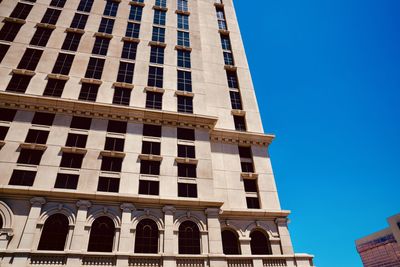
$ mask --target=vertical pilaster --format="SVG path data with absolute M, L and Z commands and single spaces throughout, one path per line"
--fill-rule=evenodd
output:
M 294 254 L 293 246 L 291 240 L 288 229 L 288 219 L 286 218 L 278 218 L 275 220 L 278 230 L 281 241 L 282 253 L 285 255 L 289 255 Z
M 24 231 L 18 247 L 18 249 L 23 250 L 27 249 L 28 250 L 33 249 L 32 246 L 34 239 L 35 232 L 38 220 L 40 216 L 42 207 L 46 202 L 45 198 L 39 197 L 35 197 L 30 200 L 31 206 L 27 221 L 25 225 Z
M 248 237 L 239 237 L 240 246 L 242 255 L 251 255 L 251 249 L 250 242 L 252 240 Z
M 131 232 L 131 226 L 132 212 L 136 209 L 134 205 L 130 203 L 123 203 L 120 207 L 122 211 L 122 218 L 120 234 L 120 239 L 118 251 L 121 252 L 132 252 L 133 254 L 134 248 L 134 237 L 132 233 Z
M 173 206 L 166 206 L 163 208 L 164 216 L 164 222 L 165 226 L 164 237 L 164 252 L 165 256 L 163 262 L 163 266 L 166 267 L 175 267 L 176 263 L 175 258 L 170 256 L 176 255 L 179 252 L 174 250 L 176 250 L 174 232 L 174 214 L 176 210 Z
M 208 237 L 209 243 L 209 254 L 213 255 L 214 254 L 223 254 L 222 240 L 221 233 L 221 227 L 220 222 L 218 217 L 220 212 L 220 209 L 214 208 L 208 208 L 205 212 L 207 216 Z

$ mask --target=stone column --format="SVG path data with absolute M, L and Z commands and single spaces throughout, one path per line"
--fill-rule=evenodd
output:
M 210 267 L 223 267 L 227 266 L 227 263 L 223 256 L 223 249 L 221 231 L 221 225 L 219 219 L 220 209 L 216 208 L 209 208 L 205 210 L 207 216 L 208 244 L 208 249 L 210 257 Z M 207 253 L 206 251 L 203 251 L 203 255 Z
M 18 247 L 19 250 L 28 250 L 35 249 L 37 248 L 32 248 L 32 246 L 34 239 L 35 232 L 37 225 L 38 220 L 40 216 L 42 207 L 46 202 L 46 200 L 42 197 L 35 197 L 30 200 L 31 205 L 32 205 L 29 213 L 27 221 L 25 225 L 24 231 Z
M 163 267 L 175 267 L 176 265 L 176 261 L 174 255 L 178 255 L 178 251 L 175 251 L 176 249 L 174 233 L 174 214 L 176 210 L 173 206 L 166 206 L 163 208 L 164 216 L 164 223 L 165 227 L 164 236 L 164 242 L 163 240 L 164 246 L 164 251 L 163 251 L 165 255 L 163 261 Z
M 249 237 L 239 237 L 240 246 L 241 250 L 241 254 L 244 255 L 251 255 L 251 248 L 250 244 L 251 238 Z
M 285 255 L 290 255 L 294 254 L 293 246 L 291 240 L 288 229 L 288 224 L 289 220 L 286 218 L 277 218 L 275 221 L 281 241 L 282 253 Z
M 128 252 L 126 253 L 131 252 L 133 253 L 134 249 L 134 240 L 133 235 L 131 232 L 131 226 L 132 212 L 136 209 L 134 205 L 130 203 L 124 203 L 119 206 L 120 207 L 122 211 L 121 230 L 120 235 L 120 239 L 118 251 L 123 253 Z

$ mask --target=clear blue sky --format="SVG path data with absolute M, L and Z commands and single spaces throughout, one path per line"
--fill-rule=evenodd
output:
M 234 0 L 266 132 L 276 134 L 277 138 L 271 146 L 271 156 L 281 201 L 283 209 L 292 210 L 290 228 L 296 252 L 307 252 L 315 255 L 315 265 L 322 267 L 357 267 L 362 265 L 354 245 L 354 240 L 386 227 L 386 218 L 400 212 L 400 6 L 400 1 L 396 0 L 243 0 Z

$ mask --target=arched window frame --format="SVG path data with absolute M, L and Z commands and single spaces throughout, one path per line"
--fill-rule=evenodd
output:
M 157 221 L 152 218 L 148 216 L 145 217 L 137 221 L 135 228 L 135 232 L 134 249 L 135 253 L 142 253 L 157 254 L 161 251 L 160 248 L 161 239 L 160 236 L 160 226 L 157 222 Z M 157 241 L 156 239 L 157 249 L 154 251 L 150 252 L 142 251 L 138 251 L 138 245 L 137 241 L 139 230 L 140 225 L 146 221 L 150 221 L 155 225 L 152 225 L 156 228 L 157 234 Z
M 181 222 L 178 229 L 178 248 L 179 254 L 184 254 L 197 255 L 202 253 L 202 238 L 201 231 L 197 223 L 192 220 L 186 220 L 182 222 Z M 184 224 L 188 224 L 188 223 L 192 224 L 196 229 L 198 233 L 198 243 L 199 249 L 198 247 L 198 252 L 192 253 L 191 252 L 187 253 L 182 252 L 181 250 L 183 250 L 181 242 L 181 237 L 182 233 L 181 232 L 181 228 Z
M 268 232 L 261 228 L 257 227 L 258 228 L 254 228 L 249 234 L 250 240 L 253 233 L 258 232 L 263 235 L 266 239 L 268 243 L 266 249 L 267 249 L 267 253 L 253 253 L 253 248 L 251 247 L 251 249 L 252 255 L 272 255 L 271 237 L 270 236 L 268 233 Z M 250 242 L 250 247 L 252 242 L 252 239 Z
M 221 238 L 223 247 L 224 254 L 229 255 L 241 255 L 241 248 L 240 244 L 239 235 L 235 230 L 229 227 L 224 227 L 226 228 L 222 228 L 221 234 Z M 225 246 L 223 238 L 223 232 L 225 232 L 226 231 L 231 233 L 235 236 L 236 240 L 237 248 L 237 253 L 232 253 L 226 254 L 225 251 Z
M 14 215 L 12 211 L 8 205 L 4 202 L 0 200 L 0 216 L 2 220 L 3 225 L 1 229 L 0 230 L 0 249 L 6 249 L 8 245 L 9 240 L 11 239 L 14 234 L 13 229 Z
M 68 244 L 68 237 L 70 233 L 70 222 L 68 216 L 60 212 L 56 213 L 54 213 L 48 216 L 41 228 L 41 232 L 40 237 L 38 241 L 39 241 L 37 248 L 37 250 L 46 250 L 63 251 L 67 248 Z M 45 235 L 49 233 L 43 232 L 46 231 L 46 227 L 50 221 L 48 221 L 52 219 L 56 217 L 54 216 L 63 216 L 65 220 L 66 226 L 65 224 L 66 229 L 64 229 L 65 233 L 65 237 L 61 236 L 58 238 L 62 238 L 65 240 L 60 240 L 60 247 L 62 242 L 63 244 L 63 246 L 58 249 L 45 249 L 41 248 L 42 241 Z

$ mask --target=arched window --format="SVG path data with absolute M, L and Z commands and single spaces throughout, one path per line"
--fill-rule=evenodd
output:
M 39 243 L 38 250 L 47 250 L 62 251 L 65 249 L 65 245 L 69 229 L 69 223 L 68 219 L 65 215 L 57 213 L 58 214 L 51 215 L 45 222 L 42 230 L 41 237 Z
M 115 231 L 115 226 L 113 221 L 109 217 L 103 216 L 96 219 L 93 223 L 91 228 L 88 249 L 88 251 L 103 252 L 112 252 L 113 250 L 114 239 Z
M 200 254 L 200 232 L 198 226 L 193 222 L 189 221 L 185 221 L 180 225 L 179 230 L 179 254 Z
M 250 235 L 251 240 L 250 244 L 251 246 L 251 253 L 254 255 L 265 255 L 272 254 L 269 239 L 264 233 L 258 230 L 255 230 L 257 231 L 253 231 Z
M 138 224 L 136 228 L 135 249 L 135 253 L 151 253 L 155 254 L 158 253 L 158 241 L 159 231 L 157 225 L 153 220 L 149 219 L 142 219 Z
M 0 229 L 4 228 L 3 227 L 3 220 L 1 216 L 0 217 Z
M 238 239 L 238 236 L 233 232 L 229 230 L 223 230 L 222 232 L 222 236 L 223 250 L 224 254 L 229 255 L 239 255 L 240 253 L 240 247 Z

